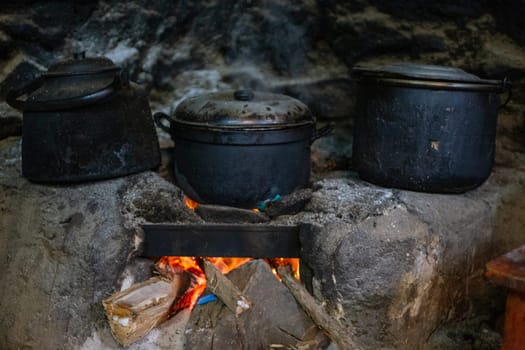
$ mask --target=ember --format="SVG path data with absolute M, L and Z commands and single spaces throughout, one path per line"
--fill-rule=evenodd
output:
M 280 280 L 281 280 L 277 272 L 277 268 L 283 266 L 290 265 L 291 269 L 292 269 L 293 275 L 297 280 L 300 280 L 299 259 L 297 258 L 273 258 L 275 259 L 271 259 L 270 265 L 272 266 L 272 271 L 276 277 Z

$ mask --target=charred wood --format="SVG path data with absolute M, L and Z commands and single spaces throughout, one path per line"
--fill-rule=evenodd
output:
M 201 217 L 205 222 L 220 223 L 261 223 L 268 222 L 269 218 L 265 214 L 248 209 L 244 209 L 226 206 L 202 204 L 195 208 L 195 213 Z
M 272 219 L 279 216 L 284 215 L 293 215 L 298 213 L 303 210 L 307 203 L 312 199 L 313 193 L 311 189 L 307 188 L 298 190 L 288 195 L 282 197 L 282 199 L 276 202 L 269 205 L 265 212 Z
M 305 311 L 318 326 L 325 331 L 329 338 L 333 340 L 338 345 L 339 349 L 350 350 L 357 350 L 361 348 L 353 338 L 353 334 L 352 330 L 344 327 L 336 320 L 329 315 L 324 309 L 322 305 L 316 301 L 314 297 L 310 295 L 306 289 L 298 280 L 293 277 L 293 273 L 289 265 L 285 266 L 277 267 L 277 271 L 283 282 L 288 288 L 297 301 Z

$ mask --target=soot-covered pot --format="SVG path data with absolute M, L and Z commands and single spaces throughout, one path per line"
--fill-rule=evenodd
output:
M 50 67 L 48 71 L 21 88 L 8 92 L 7 103 L 23 112 L 22 149 L 22 175 L 33 181 L 55 183 L 102 179 L 125 175 L 157 167 L 160 162 L 159 146 L 146 93 L 138 86 L 128 81 L 126 73 L 107 58 L 81 58 L 57 63 Z
M 356 113 L 353 148 L 353 161 L 359 176 L 367 181 L 384 186 L 431 192 L 462 192 L 480 185 L 491 173 L 494 157 L 497 112 L 500 101 L 499 94 L 511 84 L 504 80 L 485 80 L 456 68 L 406 63 L 400 64 L 356 66 L 353 71 L 357 82 Z
M 314 118 L 307 106 L 295 99 L 284 95 L 240 90 L 205 94 L 189 98 L 180 103 L 171 117 L 158 112 L 154 116 L 158 126 L 170 133 L 175 145 L 174 150 L 174 174 L 176 183 L 189 197 L 198 202 L 218 204 L 246 208 L 254 208 L 262 202 L 273 198 L 277 195 L 286 195 L 299 188 L 307 186 L 310 174 L 310 144 L 329 129 L 316 130 Z

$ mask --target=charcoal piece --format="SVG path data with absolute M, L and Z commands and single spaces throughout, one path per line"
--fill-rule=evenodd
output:
M 207 222 L 224 223 L 261 223 L 269 221 L 269 219 L 265 214 L 248 209 L 244 209 L 226 206 L 212 205 L 205 204 L 207 205 L 199 205 L 194 212 Z
M 266 209 L 265 213 L 271 218 L 283 215 L 294 215 L 300 212 L 311 199 L 312 197 L 312 190 L 308 188 L 306 189 L 301 189 L 283 197 L 281 200 L 274 203 Z
M 307 338 L 314 324 L 297 303 L 286 287 L 277 280 L 268 265 L 262 260 L 254 260 L 230 272 L 227 276 L 252 302 L 252 307 L 241 314 L 237 317 L 219 302 L 210 303 L 202 306 L 198 306 L 194 309 L 186 330 L 186 348 L 193 349 L 267 349 L 273 344 L 280 344 L 288 348 Z

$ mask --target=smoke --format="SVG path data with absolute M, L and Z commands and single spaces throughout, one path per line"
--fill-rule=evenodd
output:
M 239 2 L 230 0 L 217 3 L 208 7 L 193 20 L 192 34 L 196 39 L 216 49 L 223 54 L 227 64 L 240 65 L 248 64 L 265 65 L 279 73 L 292 76 L 299 74 L 304 71 L 308 53 L 312 46 L 313 20 L 314 14 L 309 12 L 303 7 L 293 6 L 289 2 L 269 1 L 260 1 L 256 2 L 246 1 Z

